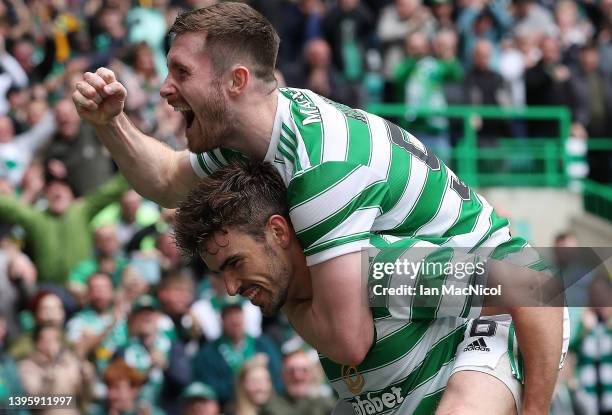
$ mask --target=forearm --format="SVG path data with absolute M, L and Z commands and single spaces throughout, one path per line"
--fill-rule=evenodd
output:
M 129 120 L 125 114 L 121 113 L 107 126 L 94 126 L 98 136 L 110 152 L 121 171 L 133 188 L 143 196 L 164 206 L 174 206 L 187 191 L 188 187 L 179 181 L 173 182 L 173 178 L 178 167 L 178 159 L 189 155 L 175 152 L 164 144 L 140 132 Z
M 563 329 L 563 307 L 535 308 L 518 307 L 511 310 L 513 320 L 520 350 L 523 357 L 525 377 L 524 402 L 524 414 L 547 414 L 551 403 L 552 397 L 558 374 L 562 347 Z

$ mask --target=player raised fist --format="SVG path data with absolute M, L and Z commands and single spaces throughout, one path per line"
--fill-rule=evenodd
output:
M 83 74 L 83 81 L 78 82 L 72 97 L 78 112 L 81 118 L 90 122 L 95 125 L 105 125 L 122 112 L 127 94 L 126 88 L 117 80 L 113 71 L 106 68 L 102 67 L 97 69 L 95 73 L 87 72 Z

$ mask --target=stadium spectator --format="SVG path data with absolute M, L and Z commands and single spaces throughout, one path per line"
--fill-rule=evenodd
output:
M 285 40 L 279 49 L 278 56 L 279 67 L 283 72 L 287 65 L 299 60 L 303 52 L 303 48 L 306 43 L 311 40 L 322 36 L 322 19 L 324 11 L 324 5 L 322 0 L 298 0 L 293 2 L 285 1 L 282 7 L 282 20 L 280 21 L 279 32 Z
M 221 337 L 201 348 L 193 361 L 194 375 L 195 379 L 211 386 L 218 395 L 220 402 L 224 405 L 234 398 L 234 379 L 241 369 L 242 365 L 258 353 L 264 353 L 267 357 L 267 366 L 271 374 L 273 384 L 277 391 L 282 391 L 282 385 L 280 373 L 281 365 L 281 359 L 280 352 L 272 342 L 266 336 L 252 337 L 245 332 L 245 317 L 241 303 L 230 298 L 221 306 L 222 322 L 222 333 Z
M 217 340 L 222 335 L 222 321 L 221 314 L 222 306 L 227 302 L 229 298 L 225 284 L 221 276 L 217 273 L 210 272 L 206 274 L 209 286 L 204 292 L 201 299 L 197 300 L 192 307 L 192 311 L 201 325 L 201 329 L 205 338 L 209 341 Z M 245 315 L 245 330 L 247 334 L 253 337 L 257 337 L 261 335 L 262 331 L 262 315 L 260 309 L 247 301 L 242 303 L 243 310 Z
M 336 68 L 332 65 L 330 47 L 328 43 L 323 39 L 318 38 L 310 41 L 304 46 L 304 61 L 288 67 L 284 74 L 289 84 L 305 88 L 311 89 L 323 96 L 339 102 L 355 101 L 358 100 L 359 90 L 356 90 L 343 81 Z
M 6 320 L 3 314 L 0 312 L 0 372 L 3 376 L 0 376 L 0 405 L 7 406 L 10 397 L 23 396 L 24 393 L 18 369 L 15 362 L 6 352 L 6 337 L 7 333 Z M 14 412 L 18 415 L 25 415 L 29 413 L 24 409 L 19 409 Z
M 111 279 L 107 274 L 97 273 L 90 276 L 87 281 L 88 290 L 87 307 L 75 314 L 67 323 L 67 337 L 80 358 L 91 358 L 99 374 L 103 373 L 115 352 L 127 343 L 127 326 L 125 317 L 127 309 L 127 305 L 118 300 L 113 304 L 114 293 Z
M 541 57 L 537 64 L 527 70 L 525 74 L 526 96 L 526 101 L 528 106 L 568 106 L 570 101 L 569 94 L 569 87 L 568 83 L 570 76 L 570 69 L 562 63 L 561 58 L 560 47 L 558 39 L 554 37 L 546 36 L 540 41 Z M 558 122 L 542 120 L 544 121 L 532 121 L 528 123 L 529 135 L 533 137 L 553 137 L 558 136 L 559 132 Z
M 256 415 L 260 413 L 260 409 L 274 397 L 274 390 L 271 376 L 268 367 L 268 360 L 267 355 L 257 354 L 248 361 L 244 363 L 237 375 L 235 390 L 236 400 L 236 404 L 235 415 Z
M 578 387 L 576 393 L 576 400 L 580 413 L 587 415 L 608 414 L 612 413 L 612 384 L 608 375 L 612 359 L 612 307 L 609 307 L 609 300 L 612 295 L 612 287 L 608 275 L 602 275 L 591 284 L 590 291 L 590 303 L 592 307 L 586 309 L 582 316 L 576 335 L 576 341 L 571 346 L 576 355 L 576 375 L 578 382 Z
M 61 179 L 50 177 L 46 184 L 45 191 L 48 207 L 46 211 L 40 211 L 34 207 L 18 200 L 14 196 L 0 195 L 0 222 L 20 225 L 25 231 L 25 240 L 33 261 L 37 267 L 41 281 L 62 284 L 67 280 L 70 271 L 76 264 L 90 255 L 92 244 L 89 223 L 94 216 L 107 205 L 118 199 L 129 186 L 121 176 L 117 176 L 96 191 L 76 201 L 69 185 Z
M 499 72 L 504 78 L 510 89 L 512 106 L 520 108 L 526 106 L 525 72 L 539 61 L 541 54 L 535 43 L 535 37 L 532 33 L 526 32 L 517 32 L 510 38 L 506 39 L 500 58 L 500 65 Z
M 48 396 L 59 395 L 72 397 L 75 405 L 71 408 L 53 409 L 42 409 L 36 412 L 46 415 L 58 414 L 75 415 L 81 414 L 78 407 L 86 405 L 90 393 L 93 370 L 87 363 L 83 362 L 72 352 L 63 346 L 62 335 L 62 328 L 56 325 L 45 324 L 35 327 L 33 337 L 35 348 L 31 355 L 17 364 L 25 392 L 32 396 Z
M 448 83 L 460 81 L 463 77 L 463 70 L 456 56 L 457 37 L 453 31 L 443 30 L 436 35 L 433 44 L 433 54 L 431 54 L 429 45 L 424 33 L 416 32 L 408 36 L 406 44 L 406 57 L 395 70 L 396 94 L 401 97 L 409 108 L 444 109 L 447 105 L 444 86 Z M 440 157 L 446 161 L 450 155 L 449 128 L 448 120 L 443 117 L 409 117 L 408 121 L 411 130 L 427 148 L 431 149 Z
M 573 63 L 577 61 L 577 53 L 579 48 L 589 42 L 593 35 L 594 30 L 592 24 L 583 16 L 581 16 L 576 2 L 569 0 L 561 0 L 555 6 L 554 15 L 556 23 L 559 29 L 559 35 L 561 47 L 564 57 L 564 62 Z
M 185 346 L 189 345 L 193 355 L 197 348 L 197 344 L 202 337 L 201 323 L 191 309 L 194 300 L 195 292 L 195 284 L 192 278 L 185 273 L 178 271 L 174 271 L 163 276 L 157 288 L 157 297 L 160 303 L 160 308 L 172 321 L 176 330 L 177 337 Z
M 185 353 L 182 343 L 176 341 L 176 331 L 170 318 L 157 310 L 158 304 L 156 299 L 149 295 L 143 295 L 134 302 L 128 318 L 128 340 L 124 347 L 117 352 L 129 366 L 136 369 L 147 378 L 140 393 L 141 398 L 154 404 L 169 413 L 175 413 L 179 410 L 177 401 L 172 399 L 180 394 L 185 386 L 191 382 L 191 375 L 190 362 Z
M 126 15 L 125 22 L 129 30 L 129 40 L 131 44 L 138 45 L 146 42 L 152 53 L 151 57 L 154 68 L 158 76 L 162 79 L 166 77 L 168 72 L 165 56 L 166 51 L 165 46 L 166 37 L 168 30 L 167 20 L 165 14 L 170 3 L 168 0 L 159 0 L 150 4 L 138 4 L 130 8 Z
M 136 232 L 129 241 L 125 247 L 126 253 L 130 254 L 136 251 L 147 251 L 154 248 L 157 237 L 171 227 L 174 221 L 175 209 L 160 208 L 162 209 L 156 222 L 144 227 Z
M 131 189 L 125 192 L 121 197 L 118 203 L 114 203 L 104 209 L 93 219 L 92 224 L 96 227 L 106 224 L 114 224 L 117 228 L 118 239 L 124 249 L 137 232 L 157 221 L 159 217 L 159 208 L 146 201 L 137 193 Z
M 612 114 L 612 83 L 599 69 L 599 53 L 595 45 L 590 44 L 580 47 L 579 64 L 576 70 L 572 72 L 569 80 L 570 100 L 574 123 L 574 128 L 585 132 L 586 136 L 597 137 L 606 137 L 612 135 L 612 122 L 609 118 Z
M 612 80 L 599 69 L 599 52 L 596 46 L 589 44 L 581 47 L 579 55 L 579 66 L 572 74 L 569 81 L 570 97 L 570 103 L 574 121 L 573 128 L 574 134 L 581 138 L 591 137 L 595 138 L 608 137 L 612 136 Z M 589 151 L 588 155 L 589 169 L 589 177 L 601 183 L 610 183 L 612 175 L 612 151 Z
M 492 44 L 486 40 L 480 40 L 475 44 L 473 52 L 473 65 L 471 70 L 467 74 L 465 80 L 465 94 L 469 104 L 474 105 L 484 105 L 507 106 L 510 104 L 509 94 L 501 75 L 492 69 L 491 61 L 493 50 Z M 491 141 L 499 137 L 503 137 L 508 136 L 508 126 L 505 121 L 493 120 L 485 120 L 480 122 L 478 130 L 479 137 L 483 138 L 484 140 Z
M 314 395 L 315 382 L 314 373 L 315 368 L 311 359 L 303 350 L 297 350 L 284 356 L 283 360 L 282 375 L 286 391 L 280 398 L 272 400 L 263 407 L 261 413 L 267 415 L 282 415 L 286 414 L 307 415 L 325 415 L 330 414 L 335 405 L 334 400 Z
M 104 384 L 108 390 L 108 399 L 101 405 L 93 407 L 89 412 L 92 415 L 122 414 L 149 415 L 163 415 L 162 411 L 150 402 L 140 399 L 139 395 L 143 384 L 146 382 L 146 378 L 135 369 L 127 365 L 123 359 L 119 358 L 112 361 L 108 366 L 103 375 Z
M 540 37 L 545 36 L 554 36 L 558 35 L 558 28 L 555 23 L 551 12 L 547 9 L 533 0 L 512 0 L 514 24 L 514 31 L 524 31 L 536 34 Z
M 128 40 L 127 38 L 128 30 L 124 23 L 124 14 L 118 6 L 120 2 L 115 5 L 107 4 L 98 11 L 95 21 L 94 29 L 97 33 L 93 34 L 92 41 L 93 52 L 89 57 L 88 67 L 92 67 L 105 66 L 109 64 L 112 58 L 118 54 L 118 52 L 128 45 Z
M 13 122 L 9 116 L 5 115 L 0 115 L 0 178 L 7 181 L 11 186 L 16 187 L 20 185 L 26 170 L 28 166 L 32 161 L 36 153 L 40 151 L 50 140 L 55 132 L 56 124 L 52 113 L 47 113 L 42 120 L 31 128 L 21 134 L 15 135 Z
M 7 98 L 8 91 L 12 88 L 25 88 L 28 83 L 28 76 L 15 58 L 11 54 L 6 51 L 4 37 L 0 35 L 0 67 L 2 71 L 0 74 L 0 114 L 4 115 L 9 112 L 9 102 Z
M 457 26 L 461 41 L 462 46 L 460 56 L 468 70 L 473 65 L 472 58 L 476 44 L 481 40 L 486 40 L 490 42 L 491 46 L 491 64 L 493 68 L 499 69 L 499 62 L 501 41 L 507 33 L 510 28 L 512 21 L 512 17 L 506 12 L 505 3 L 499 0 L 484 1 L 478 0 L 469 0 L 460 12 L 457 18 Z
M 63 303 L 59 296 L 51 291 L 45 290 L 39 290 L 32 298 L 29 305 L 34 321 L 34 327 L 46 325 L 52 325 L 63 329 L 66 316 L 66 312 Z M 14 359 L 20 360 L 26 357 L 34 351 L 34 344 L 31 330 L 22 333 L 19 337 L 12 342 L 9 352 Z M 68 346 L 68 341 L 64 338 L 64 343 Z
M 112 161 L 97 138 L 91 126 L 85 123 L 81 123 L 73 103 L 69 100 L 63 98 L 54 105 L 54 113 L 57 124 L 57 132 L 45 155 L 48 160 L 56 160 L 62 163 L 65 170 L 65 177 L 67 182 L 73 189 L 77 197 L 87 194 L 98 188 L 111 178 L 113 171 Z
M 383 59 L 383 72 L 387 80 L 392 80 L 394 69 L 404 56 L 404 46 L 406 38 L 411 34 L 415 32 L 422 32 L 428 37 L 433 34 L 434 28 L 434 20 L 428 8 L 422 5 L 421 0 L 395 0 L 394 3 L 387 6 L 383 9 L 377 24 L 377 34 L 382 47 Z
M 42 83 L 52 70 L 56 53 L 56 46 L 54 40 L 46 34 L 42 38 L 42 45 L 35 45 L 30 33 L 25 36 L 15 41 L 10 49 L 10 53 L 17 61 L 29 79 L 29 85 L 33 85 Z M 43 54 L 43 59 L 39 60 L 34 58 L 35 46 L 41 46 L 44 50 Z
M 200 382 L 194 382 L 187 387 L 181 396 L 182 404 L 182 415 L 220 415 L 220 407 L 214 390 L 207 385 Z
M 7 246 L 0 248 L 0 315 L 3 316 L 6 333 L 9 339 L 14 340 L 18 334 L 19 330 L 19 322 L 18 311 L 24 308 L 36 289 L 37 270 L 27 256 L 18 250 L 16 246 L 6 244 Z
M 333 66 L 340 71 L 341 77 L 348 84 L 351 94 L 342 96 L 341 102 L 351 106 L 358 106 L 362 101 L 361 96 L 360 83 L 363 79 L 365 72 L 365 63 L 366 51 L 373 45 L 375 22 L 374 17 L 368 8 L 359 0 L 338 0 L 327 12 L 323 21 L 323 29 L 324 37 L 330 43 Z
M 173 229 L 168 228 L 157 235 L 155 242 L 155 247 L 157 251 L 159 263 L 162 270 L 167 271 L 177 270 L 183 268 L 184 262 L 180 252 L 174 242 Z
M 448 29 L 456 32 L 456 26 L 454 20 L 454 11 L 455 11 L 453 2 L 450 0 L 431 0 L 430 5 L 432 14 L 435 20 L 435 31 L 437 32 L 443 29 Z
M 80 300 L 79 303 L 84 305 L 87 288 L 87 281 L 89 277 L 95 273 L 102 273 L 110 275 L 114 286 L 117 287 L 120 285 L 122 274 L 129 261 L 121 251 L 116 229 L 114 225 L 103 225 L 96 229 L 93 236 L 94 244 L 94 255 L 91 257 L 77 264 L 75 268 L 70 272 L 67 283 L 68 288 L 74 297 Z

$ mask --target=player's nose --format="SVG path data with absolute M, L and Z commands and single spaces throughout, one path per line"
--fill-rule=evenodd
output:
M 172 82 L 170 75 L 168 75 L 165 79 L 160 89 L 160 94 L 162 98 L 167 99 L 171 99 L 172 95 L 176 93 L 176 90 Z
M 224 280 L 228 294 L 231 296 L 237 295 L 241 285 L 239 281 L 229 273 L 223 273 L 226 275 L 223 275 Z

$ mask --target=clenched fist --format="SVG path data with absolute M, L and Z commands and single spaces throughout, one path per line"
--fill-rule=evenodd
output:
M 118 82 L 112 70 L 102 67 L 97 69 L 95 73 L 87 72 L 83 74 L 83 81 L 78 82 L 72 97 L 78 112 L 81 118 L 95 125 L 101 126 L 108 124 L 111 120 L 122 112 L 127 94 L 127 90 L 122 84 Z

